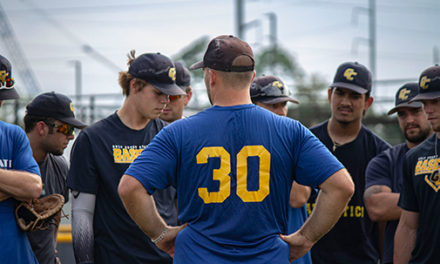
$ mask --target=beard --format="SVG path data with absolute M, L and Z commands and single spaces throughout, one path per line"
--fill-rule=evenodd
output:
M 424 129 L 420 128 L 420 132 L 414 135 L 409 135 L 405 129 L 405 131 L 404 135 L 406 139 L 407 140 L 412 143 L 417 144 L 421 143 L 422 142 L 429 136 L 431 131 L 430 128 L 428 128 Z

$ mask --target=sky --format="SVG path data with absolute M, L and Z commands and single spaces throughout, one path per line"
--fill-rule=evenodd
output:
M 117 79 L 119 70 L 127 70 L 127 53 L 134 48 L 138 55 L 147 52 L 159 52 L 171 57 L 204 35 L 210 38 L 225 34 L 236 34 L 235 0 L 128 0 L 124 1 L 106 0 L 78 0 L 74 1 L 44 0 L 0 0 L 0 4 L 6 13 L 9 22 L 22 51 L 22 55 L 28 62 L 43 92 L 55 91 L 69 95 L 75 94 L 75 74 L 74 61 L 80 61 L 82 68 L 82 94 L 111 94 L 120 93 Z M 369 31 L 368 0 L 243 0 L 244 22 L 259 21 L 260 27 L 247 27 L 242 38 L 251 44 L 255 51 L 270 44 L 268 12 L 277 16 L 277 43 L 292 54 L 307 75 L 317 73 L 330 83 L 339 64 L 348 61 L 357 61 L 369 67 Z M 440 0 L 376 0 L 376 80 L 409 79 L 417 80 L 420 73 L 437 61 L 434 50 L 440 48 Z M 397 82 L 390 85 L 377 85 L 373 93 L 378 101 L 394 97 L 394 92 L 405 82 Z M 81 49 L 85 45 L 89 45 L 110 63 L 104 63 Z M 8 57 L 10 53 L 3 40 L 0 44 L 0 54 Z M 20 78 L 16 76 L 17 87 L 21 88 Z M 203 92 L 199 92 L 198 96 L 206 97 Z M 202 91 L 203 87 L 195 87 L 197 91 Z M 296 87 L 289 87 L 294 92 Z

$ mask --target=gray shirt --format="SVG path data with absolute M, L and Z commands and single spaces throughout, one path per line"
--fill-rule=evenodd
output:
M 42 196 L 46 196 L 54 193 L 63 194 L 66 203 L 68 200 L 68 190 L 66 184 L 66 179 L 68 171 L 68 165 L 66 159 L 62 156 L 56 156 L 52 154 L 48 154 L 47 158 L 42 162 L 38 164 L 41 172 L 43 187 Z M 55 239 L 54 234 L 55 226 L 50 224 L 50 227 L 46 230 L 30 232 L 27 233 L 32 249 L 40 264 L 51 264 L 55 263 Z

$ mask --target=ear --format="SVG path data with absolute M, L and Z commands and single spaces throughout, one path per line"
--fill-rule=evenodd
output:
M 134 84 L 136 84 L 136 80 L 134 77 L 130 82 L 129 86 L 130 92 L 130 94 L 136 94 L 139 90 L 139 88 Z
M 39 136 L 42 136 L 40 137 L 47 135 L 49 132 L 49 127 L 42 121 L 40 121 L 35 124 L 35 128 L 37 131 Z
M 367 100 L 365 104 L 364 111 L 365 109 L 365 111 L 369 109 L 369 108 L 372 104 L 374 100 L 372 96 L 370 96 Z
M 192 91 L 189 91 L 184 99 L 185 101 L 185 106 L 188 104 L 192 97 L 193 93 Z
M 329 103 L 331 103 L 332 89 L 333 88 L 329 88 L 328 91 L 328 99 Z
M 208 69 L 208 73 L 210 77 L 210 86 L 212 87 L 217 81 L 217 74 L 214 70 Z

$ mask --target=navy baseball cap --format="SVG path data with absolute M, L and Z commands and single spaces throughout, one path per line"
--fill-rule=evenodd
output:
M 176 84 L 176 69 L 172 61 L 167 57 L 159 53 L 147 53 L 139 56 L 130 64 L 128 72 L 135 77 L 146 81 L 162 92 L 168 95 L 180 95 L 184 94 L 180 88 Z
M 176 74 L 176 83 L 185 93 L 186 95 L 186 87 L 190 85 L 191 81 L 191 76 L 189 71 L 183 64 L 179 62 L 175 62 Z
M 372 87 L 372 75 L 370 71 L 363 65 L 356 62 L 348 62 L 341 64 L 338 68 L 332 84 L 329 86 L 333 88 L 336 87 L 346 88 L 354 91 L 361 94 L 364 94 L 371 91 Z
M 202 61 L 196 63 L 190 66 L 191 71 L 192 70 L 206 67 L 212 69 L 227 72 L 244 72 L 253 71 L 255 62 L 252 49 L 247 43 L 231 35 L 222 35 L 211 40 L 205 53 Z M 240 58 L 248 58 L 242 60 Z
M 15 82 L 13 77 L 12 76 L 12 70 L 10 62 L 4 57 L 0 55 L 0 100 L 16 99 L 20 98 L 15 88 L 14 87 Z
M 47 92 L 49 93 L 44 93 L 37 96 L 26 106 L 26 112 L 28 115 L 44 117 L 53 118 L 68 124 L 74 127 L 83 129 L 82 128 L 86 127 L 86 124 L 76 119 L 74 113 L 74 108 L 71 100 L 65 95 L 53 92 Z
M 415 101 L 436 99 L 435 98 L 440 98 L 440 68 L 439 64 L 434 66 L 430 67 L 423 71 L 419 79 L 419 94 L 411 100 L 411 102 Z
M 402 107 L 419 108 L 423 106 L 424 105 L 420 102 L 410 102 L 411 99 L 415 97 L 418 93 L 418 89 L 419 89 L 418 83 L 412 82 L 411 83 L 407 83 L 402 86 L 397 92 L 395 96 L 395 107 L 390 110 L 387 114 L 390 115 L 396 112 Z
M 280 79 L 274 76 L 262 76 L 255 78 L 251 84 L 250 89 L 251 100 L 254 102 L 259 102 L 269 104 L 276 104 L 282 102 L 288 102 L 286 101 L 292 102 L 298 104 L 298 101 L 294 100 L 293 98 L 289 97 L 289 90 Z

